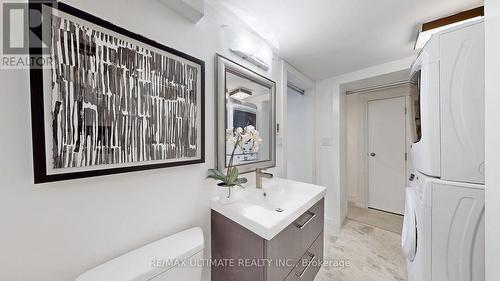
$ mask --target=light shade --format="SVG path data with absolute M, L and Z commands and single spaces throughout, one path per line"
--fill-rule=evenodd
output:
M 264 69 L 265 71 L 269 70 L 269 66 L 262 60 L 254 55 L 250 53 L 247 53 L 244 51 L 239 50 L 235 49 L 230 49 L 231 51 L 240 57 L 246 60 L 260 68 Z
M 260 37 L 242 28 L 238 28 L 226 26 L 224 28 L 224 35 L 229 51 L 266 71 L 269 70 L 273 60 L 273 52 L 270 46 Z
M 245 99 L 251 96 L 252 94 L 252 90 L 242 87 L 236 89 L 231 91 L 229 94 L 230 97 L 241 100 Z

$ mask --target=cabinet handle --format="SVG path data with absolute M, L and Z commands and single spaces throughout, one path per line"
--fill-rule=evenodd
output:
M 301 225 L 299 224 L 295 224 L 296 227 L 300 229 L 306 228 L 305 227 L 306 225 L 313 220 L 316 216 L 316 214 L 310 211 L 307 211 L 305 212 L 311 216 L 307 219 L 307 221 Z
M 302 278 L 304 274 L 305 274 L 312 263 L 315 259 L 316 257 L 315 255 L 309 252 L 307 253 L 311 258 L 307 265 L 300 273 L 296 272 L 295 273 L 298 278 Z

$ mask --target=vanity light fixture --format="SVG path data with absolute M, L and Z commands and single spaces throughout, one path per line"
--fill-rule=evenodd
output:
M 463 23 L 468 21 L 472 21 L 482 17 L 484 17 L 484 5 L 473 9 L 462 12 L 446 17 L 442 18 L 422 24 L 414 46 L 414 50 L 419 50 L 423 48 L 432 35 L 438 32 L 443 30 Z
M 269 65 L 266 63 L 261 59 L 254 55 L 241 50 L 231 48 L 230 50 L 235 54 L 244 59 L 255 65 L 260 68 L 266 71 L 269 70 Z
M 229 94 L 230 97 L 241 100 L 245 99 L 251 96 L 252 96 L 252 90 L 242 87 L 240 87 L 236 89 L 231 91 Z

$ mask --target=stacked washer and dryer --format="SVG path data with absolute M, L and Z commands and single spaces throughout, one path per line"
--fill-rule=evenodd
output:
M 418 82 L 413 111 L 416 139 L 411 149 L 412 164 L 415 171 L 410 177 L 406 195 L 406 206 L 402 238 L 402 246 L 407 259 L 409 281 L 484 281 L 484 82 L 484 24 L 481 18 L 440 32 L 432 36 L 412 66 L 412 78 Z

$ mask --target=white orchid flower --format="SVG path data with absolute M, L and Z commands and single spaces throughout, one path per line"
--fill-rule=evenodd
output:
M 253 134 L 255 131 L 256 131 L 254 126 L 250 125 L 246 127 L 245 126 L 245 131 Z
M 252 140 L 253 136 L 251 133 L 246 132 L 246 133 L 242 135 L 242 141 L 243 143 L 247 143 L 247 142 Z
M 227 143 L 231 145 L 231 147 L 234 147 L 236 144 L 237 138 L 233 136 L 231 136 L 226 139 Z
M 234 151 L 238 146 L 243 149 L 245 144 L 251 144 L 251 151 L 257 152 L 261 143 L 262 143 L 262 138 L 260 137 L 260 133 L 256 130 L 254 126 L 250 125 L 243 128 L 239 127 L 235 129 L 228 129 L 226 132 L 226 142 L 232 146 Z

